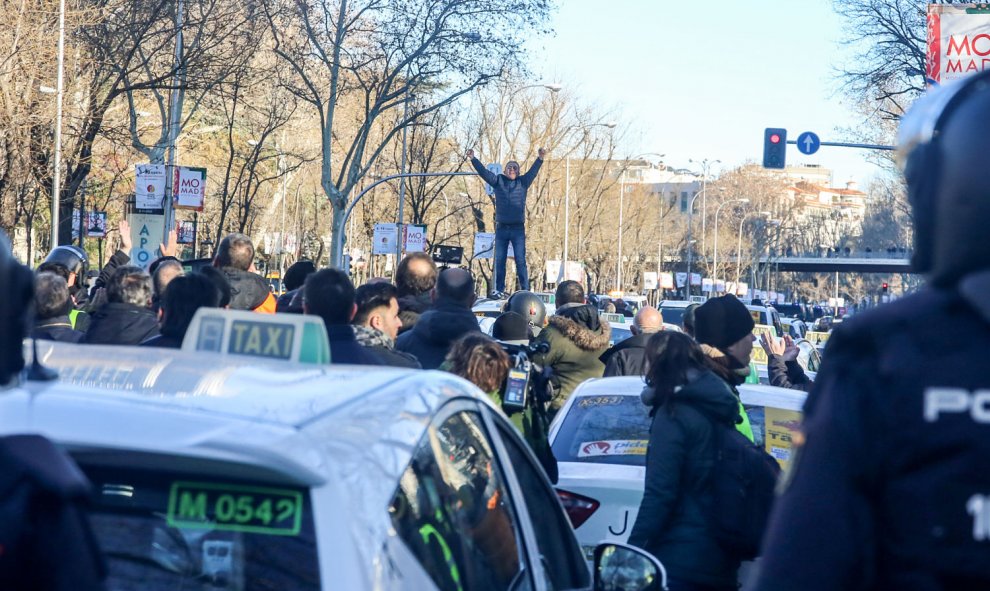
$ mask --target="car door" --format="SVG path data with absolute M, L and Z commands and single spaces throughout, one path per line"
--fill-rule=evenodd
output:
M 499 449 L 499 457 L 504 461 L 504 470 L 510 477 L 510 491 L 519 514 L 526 514 L 528 518 L 524 521 L 524 530 L 529 540 L 531 560 L 537 567 L 536 577 L 541 587 L 552 591 L 591 588 L 590 574 L 571 525 L 550 482 L 529 447 L 520 437 L 517 429 L 496 411 L 488 411 L 492 431 L 498 433 L 496 445 Z
M 522 516 L 517 512 L 506 484 L 506 477 L 480 408 L 474 400 L 459 400 L 447 404 L 436 415 L 416 448 L 389 505 L 389 516 L 397 533 L 438 588 L 444 591 L 508 591 L 534 589 L 533 575 L 522 531 Z

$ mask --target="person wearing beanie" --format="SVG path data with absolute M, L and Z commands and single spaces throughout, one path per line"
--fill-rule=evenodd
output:
M 315 264 L 311 261 L 298 261 L 290 266 L 286 271 L 283 280 L 282 285 L 285 291 L 276 299 L 276 312 L 282 312 L 302 314 L 302 298 L 298 297 L 307 277 L 311 274 L 316 272 Z
M 492 326 L 492 337 L 498 341 L 506 344 L 524 346 L 529 344 L 529 324 L 526 319 L 519 313 L 509 311 L 503 313 L 497 318 Z
M 753 331 L 755 323 L 748 309 L 734 295 L 728 294 L 723 296 L 709 299 L 695 310 L 695 337 L 705 355 L 710 369 L 727 383 L 738 399 L 737 385 L 744 383 L 750 372 L 749 365 L 755 338 Z M 752 440 L 754 439 L 748 416 L 739 402 L 740 415 L 737 425 L 738 430 Z

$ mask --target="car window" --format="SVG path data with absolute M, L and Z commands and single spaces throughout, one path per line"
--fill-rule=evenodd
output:
M 660 310 L 664 322 L 674 324 L 681 326 L 683 325 L 683 317 L 687 307 L 665 307 L 661 306 Z
M 106 589 L 214 591 L 218 589 L 252 591 L 321 590 L 312 512 L 308 489 L 271 483 L 221 479 L 212 476 L 81 465 L 93 485 L 92 525 L 110 570 Z
M 522 447 L 518 437 L 510 433 L 509 428 L 499 423 L 499 430 L 521 490 L 525 491 L 523 498 L 527 508 L 537 540 L 537 546 L 542 559 L 543 566 L 549 577 L 553 589 L 571 589 L 588 587 L 590 579 L 586 563 L 573 536 L 562 534 L 573 528 L 559 504 L 558 498 Z
M 644 466 L 651 421 L 648 408 L 637 396 L 604 395 L 600 396 L 583 396 L 574 400 L 562 421 L 552 446 L 553 452 L 558 461 L 599 463 Z
M 521 538 L 500 470 L 495 461 L 481 418 L 474 412 L 459 412 L 444 420 L 439 427 L 431 426 L 415 450 L 411 463 L 403 475 L 388 509 L 395 529 L 440 590 L 482 590 L 501 591 L 516 587 L 516 579 L 524 577 Z
M 613 324 L 612 323 L 611 328 L 610 344 L 612 345 L 617 344 L 629 338 L 631 338 L 632 334 L 628 328 L 620 328 Z

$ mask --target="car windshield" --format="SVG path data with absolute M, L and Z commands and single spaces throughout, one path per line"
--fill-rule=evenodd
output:
M 94 487 L 91 521 L 110 570 L 106 588 L 112 591 L 137 590 L 151 591 L 164 590 L 213 591 L 220 589 L 237 591 L 314 590 L 321 589 L 311 506 L 307 489 L 276 484 L 156 471 L 87 466 L 82 467 Z
M 558 461 L 566 462 L 597 463 L 644 466 L 651 420 L 648 407 L 642 403 L 639 396 L 619 395 L 581 396 L 570 405 L 552 445 L 553 452 Z
M 667 307 L 661 306 L 660 310 L 665 323 L 675 324 L 679 326 L 683 326 L 683 318 L 684 314 L 687 309 L 686 307 Z
M 780 315 L 783 316 L 795 318 L 803 318 L 803 310 L 799 304 L 777 304 L 775 307 Z

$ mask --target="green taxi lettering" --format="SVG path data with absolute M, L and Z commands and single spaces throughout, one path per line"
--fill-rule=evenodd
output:
M 168 508 L 167 520 L 170 526 L 198 529 L 206 528 L 216 530 L 239 531 L 272 535 L 297 535 L 300 529 L 302 516 L 302 493 L 292 490 L 211 483 L 177 482 L 172 485 Z
M 179 519 L 198 520 L 206 520 L 206 509 L 207 495 L 203 493 L 194 494 L 185 490 L 180 497 L 178 512 Z

